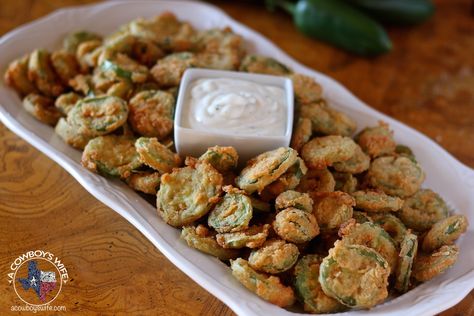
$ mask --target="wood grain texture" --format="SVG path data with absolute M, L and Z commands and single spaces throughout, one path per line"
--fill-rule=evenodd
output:
M 0 314 L 8 313 L 11 305 L 20 304 L 18 299 L 6 281 L 6 274 L 10 264 L 17 256 L 31 249 L 43 249 L 58 255 L 64 262 L 72 279 L 54 303 L 67 306 L 68 313 L 87 314 L 234 315 L 227 307 L 200 287 L 176 268 L 140 233 L 121 217 L 91 196 L 63 169 L 1 125 L 0 136 L 0 277 L 4 278 L 0 288 Z M 259 5 L 237 1 L 213 1 L 231 16 L 263 34 L 300 62 L 329 75 L 343 83 L 357 96 L 375 108 L 419 130 L 432 138 L 467 165 L 474 167 L 474 21 L 469 0 L 437 0 L 437 12 L 434 18 L 422 25 L 411 28 L 390 28 L 389 33 L 394 43 L 394 50 L 389 54 L 373 59 L 355 57 L 316 41 L 306 38 L 295 30 L 290 18 L 281 12 L 270 14 Z M 95 2 L 66 0 L 2 0 L 0 4 L 0 34 L 64 6 Z M 474 315 L 474 292 L 441 316 Z

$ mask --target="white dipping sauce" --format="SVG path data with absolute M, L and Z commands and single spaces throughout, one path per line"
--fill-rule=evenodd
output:
M 188 123 L 190 128 L 198 130 L 244 135 L 273 136 L 280 136 L 285 135 L 287 110 L 285 91 L 279 87 L 260 84 L 250 81 L 238 79 L 220 78 L 202 78 L 191 83 L 186 101 Z

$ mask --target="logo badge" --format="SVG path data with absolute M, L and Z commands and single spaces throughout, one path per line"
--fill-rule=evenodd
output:
M 30 251 L 16 258 L 10 266 L 12 272 L 8 273 L 9 283 L 12 284 L 16 294 L 25 304 L 36 306 L 40 306 L 49 304 L 57 298 L 61 291 L 63 286 L 69 279 L 66 268 L 59 258 L 48 252 L 40 250 Z

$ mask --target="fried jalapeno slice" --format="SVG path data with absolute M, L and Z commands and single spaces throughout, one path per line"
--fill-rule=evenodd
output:
M 171 87 L 178 86 L 184 73 L 186 69 L 193 67 L 196 63 L 196 58 L 194 54 L 190 52 L 183 52 L 171 54 L 162 59 L 160 59 L 156 65 L 150 70 L 151 74 L 160 87 Z
M 417 253 L 418 245 L 418 241 L 417 236 L 411 233 L 412 232 L 408 232 L 404 235 L 400 245 L 400 252 L 397 267 L 395 273 L 395 283 L 394 288 L 403 293 L 408 291 L 410 283 L 410 278 L 412 270 L 414 259 Z
M 238 154 L 234 147 L 229 146 L 229 147 L 218 146 L 214 146 L 207 149 L 205 153 L 199 157 L 199 160 L 206 161 L 212 165 L 215 169 L 222 173 L 224 173 L 233 170 L 237 167 L 238 163 Z
M 248 228 L 251 217 L 252 219 L 253 211 L 251 201 L 244 193 L 243 191 L 236 189 L 230 186 L 227 186 L 223 188 L 226 193 L 222 199 L 209 214 L 208 221 L 208 225 L 220 233 L 236 232 L 244 230 Z
M 302 178 L 299 184 L 296 189 L 297 191 L 302 192 L 334 192 L 336 183 L 334 178 L 330 171 L 327 168 L 323 169 L 312 169 L 310 168 L 306 174 Z
M 316 218 L 310 213 L 294 208 L 288 208 L 281 211 L 277 214 L 273 223 L 273 227 L 278 236 L 287 241 L 295 243 L 303 243 L 309 241 L 319 234 L 319 227 Z
M 52 52 L 51 57 L 51 63 L 56 73 L 59 77 L 64 85 L 68 85 L 69 80 L 75 77 L 80 71 L 79 64 L 74 53 L 72 53 L 62 50 Z
M 287 190 L 291 190 L 296 188 L 299 184 L 301 179 L 307 172 L 307 168 L 304 162 L 301 158 L 297 157 L 296 162 L 282 175 L 276 180 L 268 185 L 264 189 L 260 194 L 263 200 L 272 200 L 276 198 L 279 194 Z
M 218 244 L 224 248 L 236 249 L 245 248 L 243 247 L 252 248 L 258 248 L 263 245 L 269 235 L 269 231 L 271 226 L 268 223 L 263 225 L 255 226 L 250 226 L 248 229 L 238 232 L 217 234 L 216 237 Z
M 241 63 L 239 70 L 245 72 L 264 74 L 275 75 L 287 75 L 293 72 L 286 66 L 274 59 L 273 58 L 259 55 L 248 55 L 244 57 Z
M 403 156 L 396 157 L 390 156 L 385 157 L 379 157 L 372 161 L 367 176 L 370 183 L 374 188 L 381 190 L 387 194 L 404 198 L 413 195 L 419 190 L 421 185 L 425 178 L 425 175 L 419 164 Z
M 418 253 L 415 259 L 413 267 L 412 275 L 416 280 L 421 282 L 425 282 L 445 272 L 449 268 L 454 265 L 457 260 L 459 253 L 459 248 L 455 245 L 444 245 L 433 253 L 429 254 Z
M 351 194 L 357 190 L 358 181 L 356 177 L 349 173 L 345 173 L 333 172 L 332 175 L 333 176 L 335 181 L 335 185 L 334 190 L 336 191 L 340 191 Z
M 56 99 L 54 104 L 55 106 L 63 115 L 67 115 L 77 102 L 83 98 L 78 94 L 74 92 L 70 92 L 68 93 L 62 94 Z
M 296 73 L 290 75 L 293 85 L 294 92 L 296 100 L 300 105 L 305 105 L 310 103 L 319 101 L 322 97 L 322 89 L 321 85 L 317 83 L 314 79 L 308 76 L 301 74 Z
M 288 243 L 282 240 L 276 239 L 265 241 L 261 248 L 252 251 L 248 259 L 249 265 L 255 270 L 272 274 L 277 274 L 289 270 L 296 262 L 299 255 L 299 251 L 297 246 L 291 243 Z
M 222 175 L 215 170 L 211 165 L 205 162 L 198 162 L 198 163 L 179 169 L 175 169 L 170 173 L 162 174 L 160 188 L 157 194 L 157 209 L 160 216 L 171 226 L 180 227 L 191 223 L 206 215 L 218 200 L 221 190 L 223 180 Z
M 309 168 L 319 169 L 323 169 L 334 164 L 334 163 L 349 160 L 356 154 L 357 146 L 351 138 L 335 135 L 331 136 L 327 136 L 314 138 L 304 145 L 301 152 L 301 156 Z
M 291 207 L 295 208 L 311 213 L 313 209 L 313 201 L 308 193 L 303 193 L 292 190 L 288 190 L 278 195 L 275 201 L 275 208 L 278 210 L 282 210 Z
M 312 123 L 312 129 L 314 133 L 326 135 L 330 135 L 351 136 L 355 131 L 357 126 L 354 120 L 344 113 L 336 110 L 329 106 L 325 100 L 321 99 L 322 100 L 301 106 L 300 111 L 300 115 L 301 117 L 310 119 Z
M 26 111 L 33 116 L 38 120 L 46 124 L 54 126 L 58 121 L 61 116 L 61 114 L 57 108 L 54 105 L 53 99 L 35 93 L 31 93 L 23 99 L 23 106 Z
M 111 96 L 101 96 L 103 97 L 86 98 L 79 101 L 68 113 L 67 122 L 81 134 L 93 136 L 98 136 L 107 134 L 115 130 L 120 127 L 126 122 L 128 113 L 128 107 L 126 102 L 120 98 Z
M 290 148 L 281 147 L 277 149 L 263 153 L 248 161 L 247 165 L 241 172 L 239 176 L 236 180 L 236 184 L 242 189 L 251 194 L 256 191 L 260 192 L 269 184 L 276 180 L 290 168 L 297 161 L 297 152 Z
M 69 145 L 77 149 L 83 150 L 87 144 L 93 137 L 79 133 L 75 128 L 70 125 L 65 118 L 60 118 L 55 127 L 55 133 Z
M 320 271 L 320 266 L 323 259 L 321 256 L 313 254 L 309 254 L 300 259 L 295 266 L 294 271 L 294 285 L 295 293 L 298 299 L 303 305 L 305 311 L 311 313 L 317 314 L 326 313 L 333 313 L 340 312 L 346 309 L 345 305 L 343 305 L 337 300 L 325 294 L 318 279 Z
M 352 308 L 371 308 L 386 299 L 388 295 L 387 289 L 390 272 L 390 267 L 386 260 L 376 251 L 368 247 L 360 245 L 347 244 L 336 240 L 335 247 L 329 250 L 329 255 L 324 258 L 320 266 L 319 281 L 325 294 L 336 299 L 341 303 Z
M 130 175 L 132 170 L 136 169 L 142 165 L 139 159 L 134 143 L 135 143 L 134 139 L 126 136 L 110 135 L 100 136 L 90 140 L 84 149 L 82 156 L 81 162 L 84 167 L 94 172 L 97 172 L 105 176 L 126 178 Z
M 140 64 L 124 54 L 118 53 L 112 58 L 103 60 L 100 65 L 100 69 L 106 78 L 108 78 L 111 80 L 126 80 L 130 81 L 134 83 L 141 83 L 145 82 L 148 78 L 149 73 L 147 67 Z
M 175 99 L 170 93 L 163 91 L 149 90 L 137 93 L 129 102 L 129 112 L 128 121 L 135 132 L 143 136 L 150 137 L 155 137 L 161 140 L 168 136 L 171 132 L 173 128 Z
M 295 299 L 293 290 L 289 287 L 283 285 L 277 276 L 269 276 L 266 274 L 257 272 L 251 268 L 248 262 L 241 258 L 230 261 L 233 276 L 249 290 L 253 292 L 262 298 L 277 306 L 284 307 L 292 305 L 294 303 Z
M 302 148 L 310 139 L 312 135 L 312 129 L 311 120 L 307 118 L 299 118 L 295 125 L 293 132 L 291 141 L 290 146 L 291 147 L 297 151 L 300 152 Z
M 44 95 L 53 97 L 59 95 L 63 92 L 64 88 L 55 73 L 51 64 L 50 57 L 51 57 L 50 53 L 44 50 L 40 49 L 35 49 L 31 54 L 29 58 L 28 67 L 28 72 L 27 72 L 29 81 L 33 82 L 38 90 Z
M 37 92 L 37 90 L 33 83 L 28 79 L 28 70 L 29 56 L 27 55 L 15 60 L 9 64 L 7 69 L 4 75 L 4 79 L 7 85 L 13 88 L 22 96 L 31 93 Z
M 466 231 L 468 226 L 468 222 L 467 218 L 463 215 L 455 215 L 441 220 L 434 224 L 425 236 L 423 240 L 422 247 L 423 251 L 429 252 L 439 248 L 444 245 L 451 245 L 456 240 Z
M 140 137 L 136 140 L 135 145 L 141 161 L 148 166 L 162 173 L 170 172 L 174 168 L 178 167 L 181 163 L 181 159 L 178 154 L 173 152 L 155 138 Z
M 69 34 L 64 38 L 63 43 L 63 49 L 71 53 L 76 53 L 78 46 L 82 43 L 87 41 L 96 40 L 100 41 L 102 39 L 99 35 L 86 31 L 81 30 L 81 31 L 74 32 Z
M 352 218 L 353 212 L 353 207 L 355 203 L 354 199 L 349 194 L 338 191 L 333 192 L 315 192 L 311 194 L 314 202 L 313 213 L 316 218 L 321 231 L 325 233 L 329 233 L 337 231 L 342 224 Z
M 364 153 L 358 144 L 356 147 L 355 153 L 350 159 L 343 161 L 335 162 L 333 165 L 334 169 L 339 172 L 354 174 L 358 174 L 363 172 L 369 169 L 370 164 L 370 160 L 369 156 Z
M 443 199 L 435 192 L 429 189 L 421 189 L 412 196 L 406 199 L 402 208 L 398 213 L 399 218 L 403 221 L 406 226 L 416 231 L 423 232 L 428 230 L 437 222 L 447 217 L 449 212 L 448 207 Z
M 399 210 L 402 208 L 404 201 L 397 197 L 390 196 L 382 192 L 374 191 L 357 191 L 350 194 L 354 197 L 356 204 L 356 208 L 361 209 L 367 212 L 387 212 L 392 211 L 394 212 Z
M 126 177 L 126 182 L 132 189 L 148 194 L 156 194 L 160 185 L 160 180 L 161 176 L 160 173 L 152 171 L 147 171 L 143 172 L 135 172 L 131 174 L 127 179 Z
M 385 213 L 377 213 L 375 214 L 371 214 L 373 222 L 377 224 L 383 228 L 392 238 L 398 247 L 407 233 L 407 228 L 400 219 L 395 216 L 391 214 Z
M 364 129 L 356 136 L 356 140 L 366 154 L 367 153 L 370 157 L 374 158 L 385 155 L 389 155 L 394 153 L 396 146 L 396 144 L 393 138 L 393 132 L 390 131 L 388 124 L 379 121 L 379 125 L 374 127 L 368 127 Z
M 343 227 L 339 231 L 339 235 L 343 237 L 342 241 L 347 244 L 359 245 L 363 245 L 373 249 L 383 256 L 388 263 L 391 270 L 393 273 L 397 263 L 398 253 L 395 242 L 393 240 L 387 232 L 379 226 L 373 223 L 366 222 L 361 224 L 357 224 L 351 223 Z
M 220 259 L 221 260 L 227 260 L 235 258 L 239 255 L 238 251 L 234 249 L 225 249 L 220 246 L 216 241 L 215 237 L 211 235 L 207 228 L 201 225 L 196 227 L 192 226 L 186 226 L 182 228 L 181 234 L 181 238 L 186 241 L 189 246 L 207 254 L 211 255 Z

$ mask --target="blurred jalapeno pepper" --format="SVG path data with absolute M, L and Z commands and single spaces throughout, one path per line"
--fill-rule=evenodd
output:
M 434 10 L 434 4 L 429 0 L 346 0 L 347 3 L 352 4 L 360 8 L 381 22 L 406 25 L 421 23 L 433 14 Z
M 341 0 L 300 0 L 295 3 L 284 0 L 268 0 L 267 4 L 270 8 L 276 6 L 280 7 L 292 14 L 295 24 L 300 31 L 307 35 L 327 42 L 354 53 L 362 55 L 376 55 L 389 51 L 392 46 L 390 39 L 380 24 L 348 4 Z

